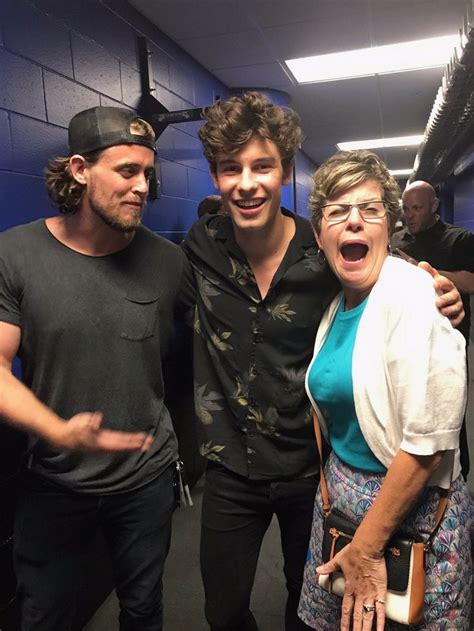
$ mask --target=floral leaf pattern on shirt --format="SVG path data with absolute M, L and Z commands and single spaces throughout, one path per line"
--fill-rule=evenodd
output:
M 195 404 L 196 414 L 200 420 L 205 425 L 210 425 L 213 421 L 212 411 L 220 411 L 224 409 L 219 403 L 223 398 L 220 394 L 212 390 L 206 393 L 207 384 L 200 386 L 196 386 L 195 391 Z
M 219 290 L 208 280 L 201 274 L 197 274 L 197 281 L 199 293 L 204 304 L 208 310 L 212 311 L 212 304 L 210 299 L 211 297 L 219 295 Z
M 256 313 L 257 312 L 257 308 L 256 306 L 252 306 L 247 309 L 252 313 Z M 255 303 L 258 304 L 259 300 L 257 298 L 251 297 L 250 296 L 251 300 Z
M 252 284 L 256 284 L 256 281 L 253 272 L 249 266 L 241 263 L 232 257 L 229 257 L 230 262 L 232 267 L 232 274 L 229 275 L 229 277 L 235 279 L 239 285 L 245 286 L 250 283 Z
M 296 315 L 296 312 L 289 308 L 289 304 L 291 299 L 291 295 L 286 295 L 281 297 L 281 302 L 274 304 L 268 304 L 266 308 L 267 311 L 273 320 L 279 319 L 287 322 L 291 322 L 291 316 Z
M 261 434 L 268 436 L 273 436 L 277 437 L 280 435 L 276 427 L 278 420 L 278 413 L 275 407 L 269 407 L 264 415 L 260 409 L 249 406 L 248 409 L 247 420 L 250 422 L 254 422 L 256 427 Z
M 201 444 L 199 451 L 201 456 L 205 457 L 215 462 L 221 462 L 221 457 L 218 455 L 225 449 L 225 445 L 212 445 L 212 441 L 206 442 L 208 443 Z
M 243 376 L 237 376 L 235 382 L 235 388 L 232 397 L 239 405 L 246 406 L 248 405 L 248 379 L 245 375 Z
M 232 333 L 228 331 L 221 332 L 223 333 L 216 332 L 211 335 L 212 342 L 217 349 L 223 352 L 228 351 L 233 349 L 232 345 L 227 341 L 230 337 Z

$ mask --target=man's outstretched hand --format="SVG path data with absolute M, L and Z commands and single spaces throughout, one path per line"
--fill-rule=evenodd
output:
M 84 412 L 71 417 L 68 421 L 56 426 L 54 434 L 47 439 L 56 447 L 72 451 L 105 452 L 128 451 L 148 451 L 153 441 L 152 437 L 143 432 L 125 432 L 106 429 L 101 429 L 103 415 L 98 412 Z

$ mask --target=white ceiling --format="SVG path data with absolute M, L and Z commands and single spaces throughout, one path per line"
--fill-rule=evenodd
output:
M 301 85 L 295 85 L 284 70 L 284 59 L 349 50 L 455 33 L 461 28 L 466 10 L 466 0 L 129 0 L 132 5 L 229 87 L 273 88 L 287 92 L 291 98 L 290 105 L 300 114 L 305 135 L 304 149 L 309 156 L 319 163 L 336 151 L 336 143 L 341 141 L 396 136 L 423 133 L 444 71 L 444 67 L 333 82 Z M 417 148 L 402 148 L 380 151 L 390 168 L 412 168 Z

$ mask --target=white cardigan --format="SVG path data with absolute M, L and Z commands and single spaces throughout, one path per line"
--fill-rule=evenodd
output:
M 466 367 L 464 338 L 436 308 L 432 278 L 424 271 L 395 257 L 387 257 L 379 277 L 370 294 L 357 331 L 352 360 L 353 391 L 356 411 L 362 433 L 372 452 L 388 468 L 399 449 L 418 455 L 429 455 L 441 451 L 446 451 L 440 466 L 429 480 L 429 485 L 449 488 L 451 479 L 456 479 L 460 473 L 459 448 L 459 434 L 466 403 Z M 325 421 L 309 390 L 308 377 L 313 362 L 324 342 L 342 296 L 342 292 L 333 301 L 325 313 L 318 330 L 313 358 L 306 374 L 306 390 L 320 419 L 322 431 L 328 437 Z

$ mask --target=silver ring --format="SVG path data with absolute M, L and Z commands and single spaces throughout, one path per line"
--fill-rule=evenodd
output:
M 367 604 L 363 604 L 363 608 L 364 612 L 369 613 L 373 613 L 375 610 L 375 605 Z
M 381 599 L 376 599 L 375 602 L 380 604 L 384 606 L 385 604 L 385 600 Z

